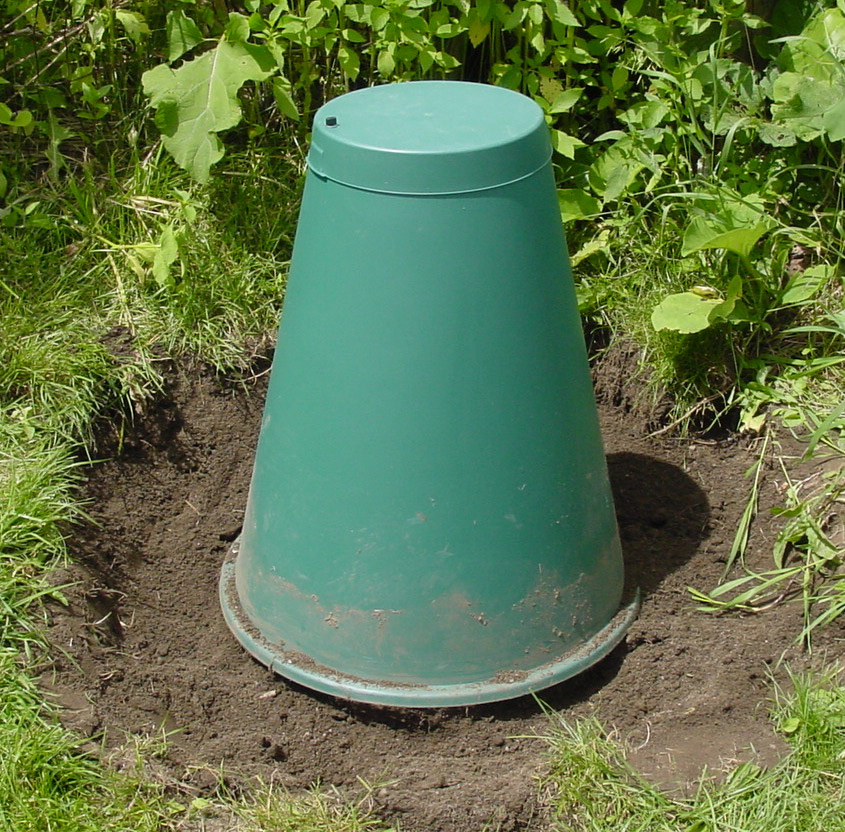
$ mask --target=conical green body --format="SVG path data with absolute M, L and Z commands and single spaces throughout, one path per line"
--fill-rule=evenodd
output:
M 242 535 L 223 571 L 221 594 L 228 622 L 246 648 L 282 674 L 317 689 L 357 700 L 414 706 L 465 704 L 508 698 L 558 682 L 594 663 L 621 639 L 635 608 L 621 610 L 623 567 L 606 467 L 550 163 L 546 128 L 537 105 L 511 91 L 454 82 L 424 82 L 363 90 L 334 100 L 318 113 L 288 288 Z

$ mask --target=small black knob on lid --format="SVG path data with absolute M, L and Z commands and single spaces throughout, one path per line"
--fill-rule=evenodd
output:
M 326 126 L 332 127 L 337 126 L 337 118 L 334 116 L 327 116 L 325 122 Z

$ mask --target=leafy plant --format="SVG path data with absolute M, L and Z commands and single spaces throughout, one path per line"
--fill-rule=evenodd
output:
M 828 535 L 826 529 L 845 493 L 845 472 L 839 467 L 832 468 L 812 490 L 808 490 L 805 483 L 793 482 L 781 460 L 784 478 L 788 484 L 784 506 L 772 508 L 772 513 L 785 521 L 778 534 L 773 549 L 773 569 L 761 573 L 755 572 L 744 566 L 746 574 L 726 582 L 707 593 L 689 587 L 689 591 L 701 605 L 702 610 L 711 612 L 733 610 L 751 613 L 761 612 L 787 600 L 798 599 L 803 609 L 804 626 L 798 638 L 810 647 L 813 631 L 845 614 L 845 578 L 841 573 L 845 555 L 845 549 L 834 543 Z M 748 529 L 753 515 L 745 516 L 738 535 L 744 534 L 743 544 L 747 542 Z M 744 548 L 735 542 L 732 552 L 742 560 Z M 749 506 L 756 505 L 756 479 Z M 727 562 L 726 574 L 732 563 L 732 559 Z M 756 469 L 758 473 L 762 455 Z
M 246 81 L 263 81 L 276 71 L 277 66 L 269 49 L 232 38 L 246 37 L 249 31 L 245 19 L 233 13 L 227 31 L 215 47 L 175 70 L 161 64 L 143 75 L 143 88 L 156 110 L 156 123 L 162 131 L 164 145 L 179 165 L 201 182 L 207 181 L 210 167 L 222 157 L 224 152 L 218 133 L 236 126 L 241 117 L 237 93 Z M 183 29 L 177 29 L 180 38 L 176 52 L 187 43 L 182 36 Z M 171 39 L 171 55 L 175 43 Z
M 841 828 L 842 795 L 839 785 L 843 767 L 843 728 L 845 724 L 845 691 L 841 684 L 841 670 L 835 666 L 817 676 L 790 674 L 790 692 L 775 684 L 772 722 L 791 748 L 789 753 L 769 769 L 750 762 L 730 767 L 716 780 L 706 771 L 683 793 L 661 789 L 646 780 L 626 761 L 624 751 L 595 719 L 569 720 L 549 710 L 549 732 L 544 738 L 549 747 L 550 767 L 543 781 L 552 796 L 552 829 L 569 832 L 631 832 L 648 829 L 657 832 L 715 832 L 726 829 L 739 830 L 766 829 L 775 832 L 820 832 Z
M 754 204 L 733 199 L 720 198 L 710 203 L 708 213 L 700 213 L 693 217 L 684 235 L 681 253 L 683 258 L 706 250 L 719 250 L 737 255 L 745 274 L 732 277 L 724 296 L 710 286 L 696 286 L 690 291 L 668 295 L 655 308 L 652 314 L 652 324 L 656 330 L 672 330 L 683 333 L 698 332 L 717 322 L 746 322 L 752 320 L 763 321 L 768 313 L 767 301 L 774 300 L 765 287 L 766 279 L 751 261 L 751 252 L 758 240 L 776 225 L 775 221 L 764 213 Z M 744 284 L 750 280 L 758 283 L 756 297 L 758 308 L 752 311 L 743 300 Z

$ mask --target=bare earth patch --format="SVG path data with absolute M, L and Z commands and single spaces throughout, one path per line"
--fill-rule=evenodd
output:
M 264 377 L 247 390 L 222 386 L 206 373 L 173 370 L 169 392 L 129 432 L 118 455 L 115 441 L 104 440 L 104 461 L 89 468 L 86 488 L 92 522 L 76 530 L 70 545 L 77 564 L 55 580 L 79 582 L 67 592 L 69 607 L 51 606 L 52 665 L 44 676 L 44 688 L 65 706 L 65 720 L 84 735 L 105 736 L 106 747 L 124 743 L 126 736 L 168 733 L 169 749 L 163 762 L 174 779 L 199 793 L 213 789 L 221 766 L 231 786 L 245 785 L 255 775 L 298 789 L 319 781 L 356 794 L 363 780 L 372 785 L 378 814 L 409 832 L 478 832 L 485 824 L 503 831 L 543 827 L 535 777 L 544 765 L 546 717 L 533 698 L 471 708 L 419 711 L 362 706 L 315 694 L 279 678 L 250 658 L 230 635 L 218 606 L 218 571 L 243 515 L 263 401 Z M 685 587 L 711 588 L 716 584 L 749 490 L 743 474 L 755 457 L 749 442 L 647 438 L 647 423 L 624 393 L 630 374 L 624 363 L 605 362 L 596 372 L 600 412 L 629 579 L 644 590 L 643 610 L 622 645 L 591 671 L 540 694 L 546 705 L 571 717 L 594 713 L 631 748 L 631 761 L 655 781 L 680 789 L 706 765 L 717 770 L 750 756 L 772 763 L 781 748 L 766 719 L 767 672 L 787 649 L 795 661 L 803 660 L 790 642 L 799 628 L 800 610 L 788 604 L 743 620 L 697 613 Z M 778 470 L 766 470 L 750 556 L 764 564 L 773 539 L 766 508 L 778 502 Z M 821 638 L 831 657 L 843 654 L 841 627 Z

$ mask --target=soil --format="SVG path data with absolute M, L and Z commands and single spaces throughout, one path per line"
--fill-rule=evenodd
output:
M 207 371 L 172 368 L 167 393 L 122 433 L 121 442 L 104 426 L 98 462 L 86 470 L 90 521 L 74 530 L 70 546 L 75 563 L 53 579 L 66 585 L 67 606 L 51 606 L 52 665 L 43 677 L 44 689 L 62 705 L 64 722 L 110 749 L 125 744 L 128 736 L 168 736 L 162 763 L 173 781 L 193 795 L 213 792 L 221 770 L 229 787 L 245 787 L 254 776 L 297 790 L 319 782 L 358 796 L 365 781 L 378 815 L 408 832 L 476 832 L 483 828 L 517 830 L 545 828 L 536 777 L 543 770 L 549 717 L 532 697 L 472 708 L 417 710 L 373 707 L 336 700 L 285 681 L 250 658 L 227 630 L 218 603 L 218 572 L 243 518 L 267 373 L 245 385 L 223 384 Z M 648 435 L 656 426 L 655 410 L 636 399 L 641 386 L 631 381 L 634 355 L 616 348 L 595 366 L 596 389 L 629 580 L 643 591 L 642 611 L 621 645 L 597 665 L 576 678 L 542 692 L 543 702 L 566 719 L 595 714 L 628 747 L 631 763 L 665 788 L 684 789 L 706 766 L 717 773 L 744 758 L 771 765 L 783 751 L 766 715 L 771 675 L 782 679 L 781 656 L 800 666 L 805 657 L 790 643 L 800 628 L 800 609 L 788 603 L 742 619 L 697 612 L 686 587 L 709 589 L 718 583 L 750 486 L 743 474 L 759 453 L 759 440 L 733 437 L 722 440 Z M 751 562 L 766 565 L 775 531 L 767 508 L 782 501 L 781 470 L 768 462 L 762 475 L 760 509 L 748 549 Z M 829 658 L 842 657 L 845 629 L 833 627 L 816 643 Z

